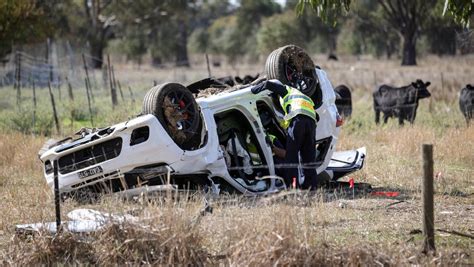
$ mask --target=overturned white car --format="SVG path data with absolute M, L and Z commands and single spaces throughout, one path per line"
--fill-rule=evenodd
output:
M 256 95 L 251 93 L 251 87 L 265 79 L 258 80 L 248 86 L 216 89 L 223 86 L 217 80 L 208 78 L 186 86 L 175 83 L 167 83 L 154 87 L 146 94 L 143 105 L 142 114 L 133 119 L 86 134 L 78 139 L 54 145 L 40 155 L 48 185 L 53 188 L 53 166 L 58 165 L 59 189 L 63 196 L 73 196 L 79 193 L 136 192 L 171 185 L 175 188 L 184 189 L 211 188 L 216 191 L 237 192 L 250 195 L 272 193 L 284 189 L 285 185 L 276 175 L 280 166 L 276 166 L 266 132 L 271 131 L 284 145 L 286 137 L 280 123 L 283 119 L 283 112 L 277 100 L 268 90 Z M 268 79 L 278 79 L 284 83 L 300 83 L 306 94 L 313 98 L 320 118 L 316 130 L 317 155 L 311 167 L 316 168 L 320 180 L 335 180 L 363 167 L 366 149 L 341 152 L 334 152 L 342 122 L 335 105 L 335 94 L 325 72 L 315 67 L 304 51 L 294 46 L 286 46 L 272 52 L 266 63 L 266 74 Z M 216 90 L 221 92 L 205 97 L 194 98 L 207 90 Z

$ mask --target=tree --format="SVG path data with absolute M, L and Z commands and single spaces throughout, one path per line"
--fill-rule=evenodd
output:
M 229 15 L 236 10 L 227 0 L 206 0 L 208 1 L 203 1 L 198 5 L 196 9 L 196 13 L 192 20 L 191 24 L 195 26 L 190 37 L 190 43 L 189 47 L 195 52 L 200 53 L 205 53 L 210 52 L 212 43 L 209 30 L 210 26 L 218 19 Z
M 310 5 L 310 6 L 317 14 L 317 15 L 323 19 L 323 21 L 328 22 L 334 24 L 336 23 L 336 19 L 341 13 L 345 11 L 349 11 L 351 2 L 351 0 L 298 0 L 298 4 L 296 5 L 296 9 L 299 14 L 303 13 L 306 5 Z
M 241 44 L 241 41 L 234 38 L 234 32 L 237 31 L 238 26 L 237 23 L 237 17 L 233 15 L 222 17 L 214 21 L 208 29 L 209 38 L 210 42 L 209 47 L 210 52 L 220 55 L 225 55 L 230 63 L 233 64 L 241 54 L 241 52 L 238 48 L 239 44 Z
M 197 1 L 173 0 L 125 0 L 117 2 L 117 18 L 120 23 L 119 31 L 117 33 L 121 38 L 122 47 L 127 48 L 134 47 L 141 48 L 135 52 L 141 54 L 147 51 L 151 53 L 152 65 L 157 66 L 161 66 L 164 60 L 174 60 L 177 66 L 189 66 L 188 53 L 188 37 L 194 28 L 191 23 L 196 15 L 197 11 Z M 139 44 L 131 39 L 140 38 L 145 43 Z M 140 44 L 140 47 L 135 46 Z
M 419 30 L 428 17 L 429 12 L 436 2 L 432 0 L 378 0 L 384 12 L 384 17 L 400 35 L 403 41 L 402 54 L 402 65 L 416 65 L 416 43 L 420 34 Z
M 235 63 L 239 59 L 246 55 L 251 55 L 254 60 L 258 57 L 257 48 L 257 35 L 263 18 L 270 16 L 281 11 L 281 7 L 272 0 L 241 0 L 236 10 L 228 10 L 229 15 L 215 19 L 210 26 L 207 31 L 209 38 L 209 50 L 214 53 L 225 55 L 231 64 Z
M 326 15 L 336 12 L 340 12 L 344 9 L 345 11 L 349 11 L 351 0 L 298 0 L 298 4 L 296 8 L 300 14 L 303 11 L 306 5 L 309 4 L 313 10 L 317 11 L 317 15 L 328 21 L 333 21 Z M 474 13 L 474 2 L 471 0 L 444 0 L 444 8 L 442 14 L 444 16 L 448 10 L 452 15 L 456 22 L 464 26 L 469 27 L 470 21 Z
M 5 0 L 0 2 L 0 58 L 3 58 L 11 52 L 13 44 L 23 44 L 33 42 L 41 41 L 54 32 L 52 26 L 44 9 L 39 2 L 30 0 Z
M 282 14 L 278 14 L 270 17 L 264 20 L 257 34 L 258 46 L 260 53 L 267 54 L 277 48 L 291 43 L 297 45 L 301 47 L 305 47 L 307 40 L 303 34 L 302 35 L 298 26 L 298 18 L 294 17 L 293 11 L 289 10 Z
M 443 16 L 445 15 L 447 11 L 453 16 L 454 20 L 454 21 L 467 27 L 469 27 L 470 23 L 470 21 L 474 13 L 474 2 L 471 0 L 446 0 L 444 1 Z
M 354 4 L 349 15 L 349 18 L 343 28 L 349 31 L 349 35 L 353 39 L 348 41 L 354 45 L 355 50 L 359 53 L 364 54 L 368 53 L 379 57 L 385 54 L 387 58 L 391 58 L 392 54 L 398 51 L 399 41 L 399 37 L 395 31 L 393 31 L 389 23 L 383 19 L 383 11 L 378 4 L 377 6 L 376 0 L 368 0 L 355 3 Z M 345 36 L 340 36 L 341 41 L 345 39 Z
M 165 1 L 166 9 L 170 14 L 169 21 L 167 21 L 167 24 L 175 29 L 174 44 L 174 48 L 175 62 L 176 66 L 184 66 L 189 67 L 188 53 L 187 49 L 188 43 L 188 36 L 190 32 L 189 23 L 194 12 L 193 11 L 194 1 L 182 0 L 169 0 Z
M 377 0 L 383 11 L 383 17 L 401 37 L 403 41 L 402 50 L 402 65 L 416 65 L 416 43 L 419 36 L 419 30 L 425 21 L 429 11 L 434 4 L 435 0 Z M 337 0 L 327 1 L 311 0 L 310 2 L 316 10 L 323 10 L 323 14 L 329 14 L 332 12 L 336 12 L 343 7 L 347 10 L 349 10 L 350 0 Z M 300 10 L 305 2 L 300 0 Z
M 419 36 L 419 31 L 428 16 L 429 11 L 433 8 L 436 2 L 435 0 L 377 0 L 383 11 L 383 17 L 399 34 L 403 40 L 402 55 L 402 65 L 416 65 L 416 43 Z M 333 21 L 329 15 L 335 12 L 340 12 L 344 10 L 348 11 L 351 3 L 351 0 L 299 0 L 297 10 L 301 13 L 308 4 L 323 18 L 327 21 Z M 453 14 L 455 19 L 467 25 L 474 11 L 474 3 L 470 0 L 445 0 L 445 6 L 444 11 L 448 10 Z
M 341 29 L 341 24 L 346 19 L 342 16 L 340 16 L 335 12 L 331 12 L 325 15 L 325 19 L 332 21 L 332 23 L 325 23 L 322 17 L 314 16 L 309 10 L 304 10 L 299 13 L 297 21 L 297 26 L 300 30 L 299 31 L 304 37 L 309 42 L 314 43 L 318 43 L 321 49 L 318 50 L 326 52 L 331 55 L 336 53 L 337 45 L 337 37 Z M 297 6 L 297 2 L 293 0 L 289 0 L 287 3 L 287 8 L 294 10 Z
M 240 0 L 240 5 L 235 13 L 236 17 L 236 24 L 238 25 L 231 34 L 230 40 L 232 43 L 231 47 L 236 50 L 236 55 L 243 56 L 247 54 L 256 54 L 257 46 L 256 35 L 261 25 L 261 22 L 264 17 L 272 16 L 273 14 L 281 12 L 281 7 L 272 0 Z
M 116 15 L 112 13 L 114 1 L 110 0 L 83 0 L 82 5 L 78 5 L 80 2 L 74 2 L 71 12 L 76 12 L 74 19 L 74 28 L 72 31 L 77 31 L 77 35 L 85 35 L 85 39 L 89 45 L 90 53 L 92 57 L 92 66 L 95 68 L 101 68 L 104 60 L 103 54 L 108 42 L 113 36 L 112 30 L 117 24 Z
M 436 5 L 432 10 L 428 18 L 426 25 L 423 30 L 423 34 L 426 38 L 427 43 L 429 52 L 439 55 L 446 55 L 444 54 L 452 55 L 456 54 L 457 46 L 457 33 L 462 31 L 462 27 L 453 20 L 452 14 L 448 13 L 443 16 L 439 16 L 441 15 L 444 4 L 441 0 Z

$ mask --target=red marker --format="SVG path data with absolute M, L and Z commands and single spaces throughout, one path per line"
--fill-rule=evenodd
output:
M 350 178 L 349 181 L 350 188 L 354 188 L 354 186 L 355 182 L 354 184 L 354 179 L 352 178 Z
M 377 196 L 394 197 L 396 197 L 400 195 L 400 193 L 398 192 L 388 192 L 381 191 L 377 192 L 372 192 L 372 195 Z

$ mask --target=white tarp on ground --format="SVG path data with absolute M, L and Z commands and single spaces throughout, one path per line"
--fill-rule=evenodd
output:
M 67 213 L 68 220 L 61 223 L 62 230 L 77 233 L 86 233 L 99 230 L 108 224 L 113 223 L 135 222 L 139 219 L 134 216 L 126 214 L 124 215 L 118 215 L 106 213 L 91 209 L 77 209 Z M 56 226 L 56 222 L 47 222 L 43 223 L 37 223 L 16 225 L 16 233 L 33 234 L 41 231 L 45 231 L 54 234 L 57 232 Z

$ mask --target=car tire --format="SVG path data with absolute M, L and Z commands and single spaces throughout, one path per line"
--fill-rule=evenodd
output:
M 176 83 L 166 83 L 154 87 L 149 90 L 145 96 L 142 107 L 142 114 L 153 114 L 158 120 L 176 144 L 185 150 L 193 148 L 199 144 L 202 125 L 199 107 L 190 91 L 183 85 Z
M 287 85 L 294 86 L 298 79 L 294 76 L 299 76 L 299 80 L 304 80 L 308 86 L 301 91 L 305 94 L 311 97 L 317 89 L 318 83 L 317 75 L 315 71 L 315 64 L 307 53 L 301 48 L 295 45 L 287 45 L 273 51 L 267 58 L 265 66 L 265 72 L 268 79 L 276 79 Z

